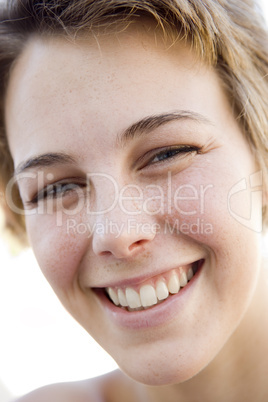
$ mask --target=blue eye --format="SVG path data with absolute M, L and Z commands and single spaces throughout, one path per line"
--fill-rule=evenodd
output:
M 199 148 L 198 147 L 190 146 L 178 146 L 180 147 L 175 147 L 167 148 L 163 150 L 158 153 L 150 160 L 150 164 L 159 163 L 159 162 L 163 162 L 168 159 L 169 159 L 189 153 L 198 152 Z

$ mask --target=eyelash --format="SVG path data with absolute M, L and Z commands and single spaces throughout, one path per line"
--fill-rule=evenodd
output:
M 32 205 L 34 204 L 38 204 L 38 202 L 51 199 L 57 199 L 60 195 L 63 197 L 69 192 L 74 190 L 75 188 L 79 189 L 87 185 L 83 183 L 63 182 L 58 182 L 49 185 L 37 193 L 28 203 Z M 152 165 L 165 163 L 167 160 L 171 160 L 182 154 L 190 154 L 194 152 L 198 153 L 200 150 L 200 148 L 196 146 L 182 145 L 184 146 L 170 147 L 166 148 L 157 153 L 155 153 L 151 159 L 146 164 L 144 167 Z M 157 161 L 153 161 L 157 158 L 160 160 Z
M 29 204 L 38 204 L 38 202 L 45 200 L 52 199 L 56 199 L 61 195 L 62 197 L 66 195 L 69 192 L 74 190 L 75 188 L 80 189 L 85 186 L 87 185 L 83 183 L 63 182 L 56 182 L 58 183 L 50 184 L 46 187 L 37 193 L 29 202 Z
M 153 156 L 149 161 L 148 165 L 150 166 L 151 165 L 164 163 L 168 160 L 171 160 L 176 157 L 183 154 L 190 154 L 194 152 L 198 153 L 200 152 L 200 148 L 196 146 L 184 145 L 183 146 L 179 146 L 175 147 L 174 146 L 166 148 L 155 154 Z M 161 159 L 160 160 L 156 161 L 154 161 L 157 157 Z M 163 157 L 165 155 L 168 157 Z

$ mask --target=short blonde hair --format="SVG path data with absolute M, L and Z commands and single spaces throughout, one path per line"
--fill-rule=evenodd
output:
M 13 174 L 13 164 L 7 141 L 4 118 L 5 94 L 12 66 L 19 56 L 30 38 L 34 35 L 70 35 L 74 37 L 81 33 L 90 35 L 96 30 L 118 29 L 121 24 L 126 25 L 142 16 L 150 17 L 161 27 L 165 36 L 175 38 L 181 35 L 190 42 L 201 59 L 214 66 L 221 79 L 228 94 L 230 102 L 259 166 L 263 170 L 265 190 L 267 193 L 268 185 L 268 38 L 266 27 L 255 0 L 147 0 L 143 1 L 133 0 L 60 0 L 9 0 L 8 5 L 0 9 L 0 200 L 6 216 L 6 226 L 23 241 L 25 233 L 23 217 L 10 210 L 5 201 L 5 189 Z M 268 211 L 266 207 L 263 212 L 263 221 L 268 225 Z M 19 192 L 13 194 L 20 204 Z

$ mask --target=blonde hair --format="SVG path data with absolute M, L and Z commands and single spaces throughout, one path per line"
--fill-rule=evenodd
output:
M 23 217 L 10 210 L 5 201 L 5 189 L 13 173 L 13 164 L 7 141 L 4 118 L 4 108 L 5 94 L 12 66 L 25 47 L 29 39 L 34 35 L 70 35 L 74 37 L 81 32 L 90 34 L 96 30 L 118 29 L 122 24 L 126 26 L 142 16 L 150 17 L 163 29 L 163 35 L 175 38 L 181 36 L 190 41 L 192 46 L 201 58 L 214 67 L 221 78 L 229 97 L 230 102 L 257 161 L 264 174 L 264 184 L 267 192 L 268 186 L 268 75 L 268 37 L 266 27 L 255 0 L 147 0 L 143 1 L 133 0 L 68 0 L 9 0 L 6 7 L 2 6 L 0 13 L 0 198 L 6 217 L 6 225 L 17 236 L 23 240 L 25 232 Z M 263 221 L 268 224 L 268 211 L 266 207 L 263 212 Z M 20 204 L 18 191 L 14 196 Z

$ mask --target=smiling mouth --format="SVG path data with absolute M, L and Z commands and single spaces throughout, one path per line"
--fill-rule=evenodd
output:
M 199 260 L 194 263 L 179 267 L 149 280 L 139 286 L 122 288 L 118 287 L 109 287 L 105 288 L 106 294 L 108 298 L 115 306 L 131 312 L 134 311 L 141 311 L 150 308 L 163 302 L 176 294 L 189 283 L 199 270 L 203 264 L 204 260 Z

